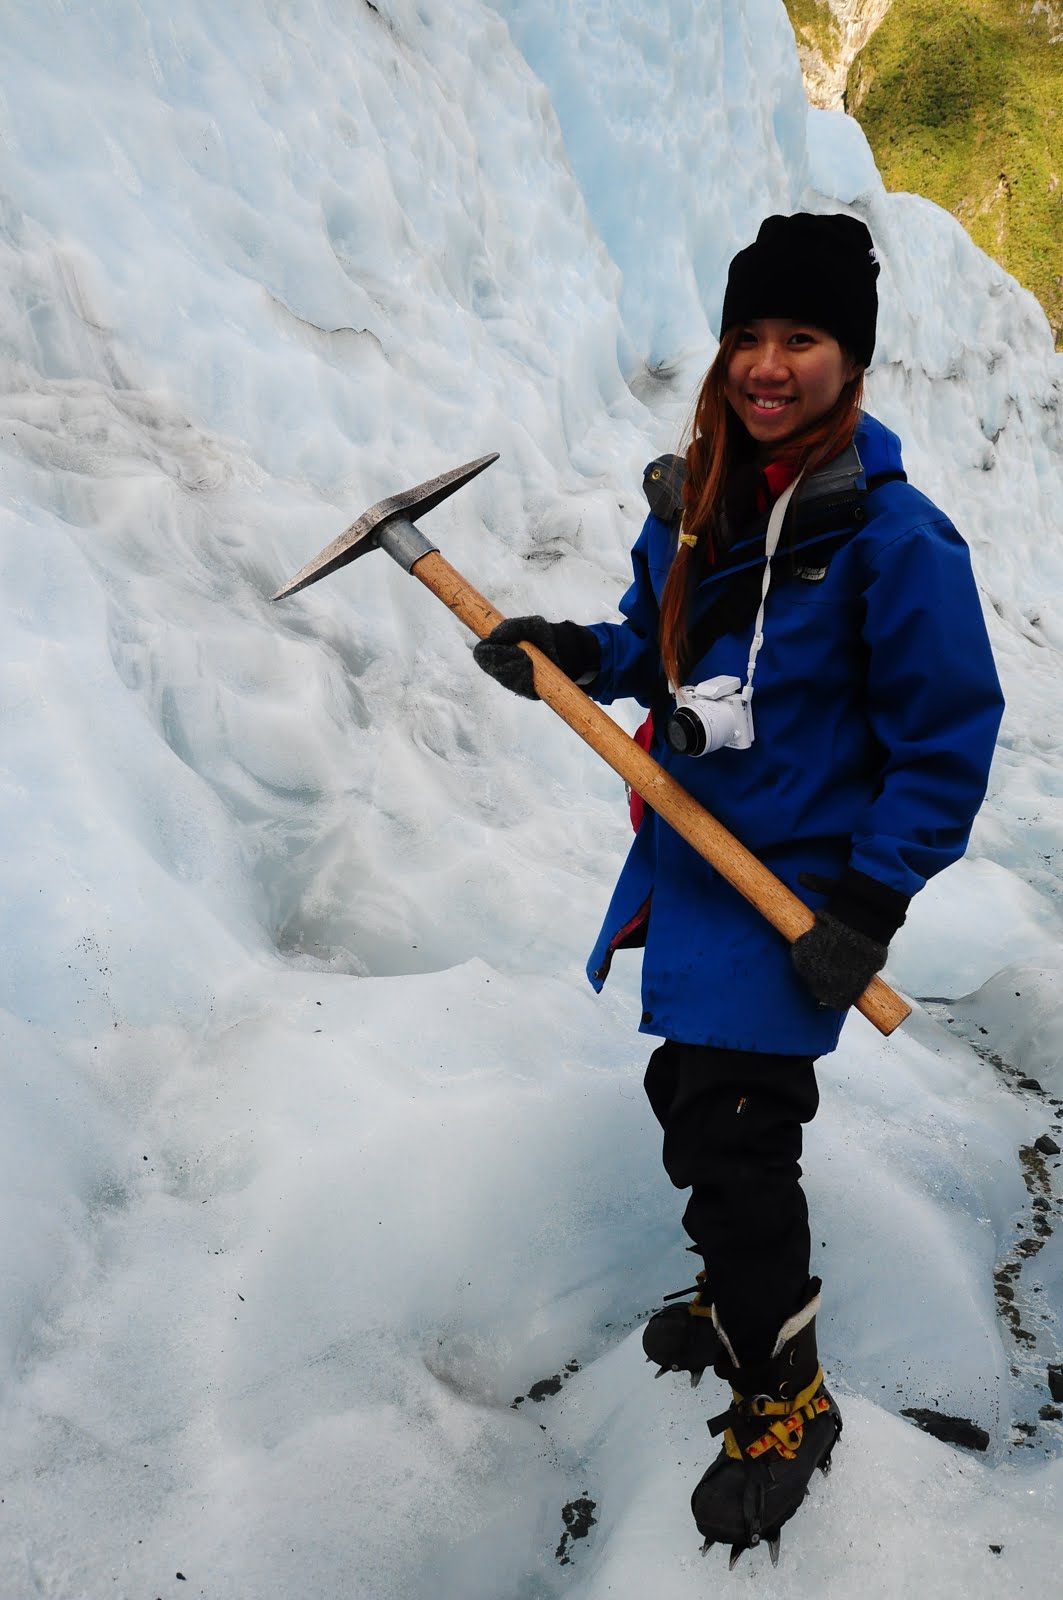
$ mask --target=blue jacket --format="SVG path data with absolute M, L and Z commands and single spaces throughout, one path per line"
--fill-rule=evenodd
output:
M 826 900 L 797 881 L 802 872 L 836 878 L 847 864 L 906 896 L 963 854 L 987 781 L 1003 704 L 966 544 L 941 511 L 902 478 L 899 439 L 866 414 L 857 429 L 847 497 L 834 495 L 818 474 L 799 490 L 803 520 L 774 559 L 752 702 L 755 742 L 745 751 L 724 749 L 698 759 L 673 752 L 657 729 L 652 752 L 661 765 L 813 909 Z M 835 1048 L 845 1013 L 818 1006 L 792 969 L 788 944 L 729 884 L 661 819 L 647 811 L 622 871 L 587 969 L 593 986 L 602 989 L 615 948 L 644 941 L 642 1031 L 685 1043 L 816 1056 Z M 662 695 L 657 608 L 677 541 L 674 530 L 650 514 L 632 551 L 634 581 L 620 602 L 624 622 L 593 626 L 601 649 L 601 669 L 589 692 L 603 704 L 629 696 L 648 706 Z M 691 632 L 727 587 L 764 572 L 763 524 L 740 535 L 719 567 L 708 570 L 695 595 Z M 691 684 L 725 673 L 744 681 L 754 622 L 716 636 L 688 676 Z M 891 472 L 898 477 L 864 493 L 867 481 Z

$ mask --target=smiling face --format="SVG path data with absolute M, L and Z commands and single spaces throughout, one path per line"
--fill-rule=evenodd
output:
M 833 407 L 845 385 L 860 372 L 860 367 L 849 358 L 834 337 L 814 325 L 791 319 L 765 318 L 746 323 L 739 335 L 738 345 L 727 366 L 724 390 L 726 399 L 759 448 L 761 458 L 770 458 L 776 448 L 814 424 Z

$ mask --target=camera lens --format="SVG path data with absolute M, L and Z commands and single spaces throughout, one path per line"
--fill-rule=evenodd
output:
M 701 718 L 688 707 L 679 707 L 669 720 L 666 731 L 667 740 L 671 748 L 678 753 L 690 756 L 698 756 L 705 752 L 706 744 L 706 730 Z

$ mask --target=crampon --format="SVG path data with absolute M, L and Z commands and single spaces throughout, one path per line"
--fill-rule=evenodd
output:
M 693 1300 L 679 1304 L 667 1304 L 650 1318 L 643 1332 L 643 1346 L 647 1360 L 658 1365 L 657 1378 L 669 1372 L 689 1372 L 691 1386 L 696 1387 L 706 1367 L 714 1367 L 723 1350 L 713 1319 L 712 1305 L 706 1285 L 706 1272 L 698 1272 L 696 1284 L 663 1298 L 667 1301 L 677 1300 L 681 1295 L 694 1294 Z

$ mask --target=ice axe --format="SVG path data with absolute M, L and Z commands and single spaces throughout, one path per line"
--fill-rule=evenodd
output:
M 691 797 L 689 793 L 537 648 L 524 642 L 523 647 L 533 663 L 534 683 L 540 698 L 586 741 L 623 779 L 791 943 L 813 925 L 814 913 L 746 848 Z M 496 452 L 378 502 L 274 594 L 273 600 L 285 598 L 376 548 L 382 548 L 407 571 L 412 573 L 479 637 L 483 638 L 503 619 L 500 613 L 455 570 L 414 523 L 498 459 Z M 855 1005 L 886 1036 L 910 1015 L 910 1006 L 877 975 Z

